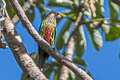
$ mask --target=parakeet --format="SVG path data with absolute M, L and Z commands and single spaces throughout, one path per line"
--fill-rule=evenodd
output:
M 56 29 L 57 19 L 59 19 L 61 17 L 59 13 L 54 12 L 50 12 L 52 13 L 49 13 L 45 19 L 43 20 L 39 29 L 39 33 L 41 37 L 45 40 L 53 47 L 55 41 Z M 45 62 L 45 61 L 49 56 L 46 52 L 39 47 L 39 52 L 38 50 L 39 54 L 39 67 L 42 72 L 42 68 Z

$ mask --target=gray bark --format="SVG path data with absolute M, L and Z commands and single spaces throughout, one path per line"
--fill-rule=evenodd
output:
M 28 80 L 47 80 L 47 79 L 39 69 L 36 65 L 32 59 L 28 54 L 27 51 L 24 46 L 21 38 L 18 34 L 14 28 L 14 26 L 10 19 L 7 17 L 5 20 L 3 31 L 3 33 L 5 37 L 6 41 L 8 44 L 11 50 L 12 51 L 15 58 L 19 65 L 22 69 L 26 76 Z

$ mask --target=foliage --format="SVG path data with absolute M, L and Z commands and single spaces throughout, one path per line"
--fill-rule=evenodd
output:
M 110 31 L 110 33 L 106 35 L 106 40 L 108 41 L 112 41 L 118 39 L 120 36 L 120 34 L 119 27 L 116 26 L 120 25 L 120 20 L 118 20 L 118 16 L 120 9 L 118 5 L 114 3 L 110 0 L 109 1 L 109 6 L 110 10 L 109 8 L 110 12 L 110 20 L 111 18 L 110 22 L 111 26 Z
M 69 37 L 69 33 L 72 22 L 71 20 L 67 20 L 64 25 L 57 39 L 56 44 L 56 48 L 59 50 L 64 47 L 67 43 Z
M 84 10 L 83 13 L 81 25 L 79 25 L 79 33 L 77 37 L 77 39 L 75 43 L 75 55 L 76 55 L 73 59 L 73 61 L 74 63 L 80 65 L 88 67 L 85 61 L 81 59 L 82 55 L 83 55 L 87 45 L 86 44 L 86 38 L 85 34 L 84 27 L 86 27 L 88 32 L 89 32 L 90 38 L 95 48 L 98 52 L 103 45 L 103 38 L 101 35 L 100 31 L 104 32 L 107 41 L 112 41 L 118 39 L 120 36 L 120 21 L 118 18 L 119 13 L 120 9 L 118 5 L 109 0 L 109 4 L 110 18 L 105 19 L 103 15 L 104 13 L 104 0 L 49 0 L 47 4 L 46 4 L 45 0 L 37 0 L 34 4 L 26 13 L 28 17 L 31 22 L 34 20 L 35 12 L 34 8 L 36 7 L 39 9 L 42 20 L 44 19 L 46 14 L 44 6 L 45 7 L 57 7 L 67 9 L 62 11 L 62 12 L 64 15 L 59 22 L 65 18 L 63 17 L 67 18 L 67 20 L 63 26 L 57 38 L 56 43 L 56 48 L 59 50 L 64 49 L 66 46 L 68 42 L 74 28 L 71 28 L 72 23 L 75 23 L 75 21 L 78 15 L 78 12 L 85 8 L 85 12 Z M 51 73 L 54 72 L 54 79 L 52 80 L 57 80 L 59 76 L 58 74 L 60 71 L 61 66 L 55 61 L 51 61 L 50 63 L 46 63 L 45 67 L 45 71 L 44 71 L 47 77 L 50 77 Z M 12 19 L 15 14 L 15 12 L 9 2 L 9 0 L 6 0 L 7 6 L 7 11 Z M 34 53 L 31 55 L 34 61 L 38 64 L 38 54 L 36 53 Z M 72 72 L 70 72 L 69 76 L 69 80 L 76 80 L 75 74 L 74 76 Z M 23 5 L 25 4 L 27 0 L 19 0 L 20 4 Z M 22 75 L 22 78 L 24 78 L 24 75 Z M 26 79 L 21 79 L 24 80 Z M 64 52 L 63 50 L 62 52 Z

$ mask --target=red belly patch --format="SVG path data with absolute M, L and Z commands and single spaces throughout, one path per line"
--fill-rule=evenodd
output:
M 43 30 L 44 38 L 49 44 L 52 36 L 53 28 L 47 27 L 44 29 Z

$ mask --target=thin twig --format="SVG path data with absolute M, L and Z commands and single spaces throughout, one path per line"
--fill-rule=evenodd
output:
M 85 24 L 97 22 L 104 21 L 110 21 L 108 20 L 115 21 L 119 21 L 120 23 L 120 19 L 116 19 L 108 18 L 96 18 L 98 19 L 93 19 L 90 21 L 83 20 L 83 22 L 81 19 L 80 24 Z

